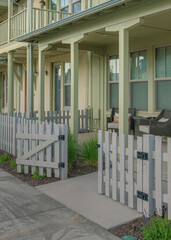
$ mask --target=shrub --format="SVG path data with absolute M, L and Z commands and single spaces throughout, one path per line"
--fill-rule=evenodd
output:
M 46 177 L 46 173 L 43 174 L 43 176 L 39 175 L 39 170 L 37 168 L 32 177 L 34 179 L 42 179 Z
M 16 168 L 17 167 L 16 160 L 12 160 L 10 163 L 11 167 Z
M 81 146 L 81 151 L 82 157 L 86 159 L 88 164 L 91 165 L 97 165 L 98 161 L 98 150 L 97 145 L 98 141 L 97 138 L 90 138 L 90 139 L 85 141 Z
M 0 157 L 0 163 L 3 163 L 9 161 L 10 158 L 6 153 Z
M 78 146 L 77 141 L 73 134 L 69 131 L 68 136 L 68 167 L 70 170 L 75 162 L 76 162 L 77 158 L 78 150 Z
M 153 239 L 167 240 L 171 239 L 171 224 L 167 217 L 163 218 L 162 218 L 158 216 L 152 218 L 145 223 L 142 229 L 143 233 L 142 234 L 145 240 L 155 240 Z
M 25 174 L 24 173 L 24 166 L 22 166 L 21 169 L 21 173 Z

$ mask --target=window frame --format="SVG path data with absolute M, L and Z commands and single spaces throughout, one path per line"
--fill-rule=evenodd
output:
M 158 109 L 158 105 L 157 102 L 158 104 L 157 97 L 158 97 L 157 94 L 158 96 L 157 91 L 157 83 L 163 81 L 171 81 L 171 77 L 167 77 L 159 78 L 156 77 L 156 69 L 157 71 L 156 64 L 156 50 L 159 48 L 164 48 L 164 55 L 165 63 L 164 61 L 165 77 L 166 75 L 166 47 L 171 47 L 171 42 L 170 44 L 166 44 L 158 45 L 154 47 L 154 83 L 155 91 L 154 89 L 155 93 L 155 110 L 156 112 L 160 112 L 162 110 Z
M 147 83 L 147 88 L 148 86 L 148 81 L 149 83 L 148 78 L 148 49 L 146 48 L 142 48 L 138 49 L 135 49 L 130 51 L 130 60 L 129 65 L 130 63 L 129 71 L 130 71 L 129 75 L 130 81 L 129 79 L 130 85 L 130 104 L 132 108 L 133 106 L 133 95 L 132 84 L 135 83 Z M 131 77 L 131 53 L 133 53 L 138 52 L 138 53 L 142 51 L 146 51 L 146 56 L 147 66 L 147 70 L 146 68 L 147 74 L 146 73 L 147 78 L 145 79 L 138 79 L 140 78 L 132 80 Z M 139 110 L 137 108 L 137 111 L 141 112 L 148 111 L 148 107 L 147 105 L 147 109 Z M 139 76 L 139 66 L 138 68 L 138 78 Z M 138 56 L 139 58 L 139 55 Z M 148 96 L 148 93 L 147 94 Z
M 70 70 L 71 68 L 71 63 L 69 61 L 65 61 L 64 64 L 63 80 L 64 82 L 63 83 L 64 89 L 63 96 L 63 100 L 64 106 L 62 107 L 66 108 L 70 108 L 71 106 L 66 105 L 65 97 L 66 95 L 65 88 L 66 86 L 70 86 L 71 88 L 71 80 L 70 78 L 70 83 L 65 83 L 65 65 L 66 63 L 70 63 Z M 70 98 L 70 102 L 71 104 L 71 100 Z
M 118 60 L 119 58 L 119 53 L 114 53 L 109 55 L 108 56 L 108 109 L 111 110 L 112 108 L 110 105 L 110 101 L 111 97 L 110 90 L 111 84 L 118 84 L 119 87 L 119 78 L 118 81 L 110 81 L 110 64 L 109 60 L 110 62 L 110 57 L 114 56 L 118 56 Z M 117 61 L 115 66 L 116 68 L 117 70 Z

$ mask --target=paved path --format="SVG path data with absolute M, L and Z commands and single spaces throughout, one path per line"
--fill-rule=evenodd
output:
M 63 181 L 56 182 L 36 187 L 42 192 L 46 194 L 56 200 L 63 203 L 66 206 L 88 219 L 94 222 L 107 229 L 111 229 L 111 228 L 122 224 L 128 222 L 143 215 L 137 212 L 137 211 L 130 208 L 125 205 L 120 204 L 119 202 L 115 201 L 110 198 L 97 194 L 97 179 L 98 181 L 97 173 L 93 173 L 87 175 L 70 179 Z
M 0 169 L 0 240 L 117 240 L 119 239 L 102 228 L 69 209 L 51 198 L 41 193 L 37 190 L 23 183 L 19 180 Z

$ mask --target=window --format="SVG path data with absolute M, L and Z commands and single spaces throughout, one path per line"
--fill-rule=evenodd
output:
M 60 0 L 60 10 L 64 12 L 69 12 L 76 13 L 80 11 L 81 11 L 81 0 Z M 69 10 L 70 9 L 72 10 Z
M 160 110 L 164 108 L 167 109 L 171 109 L 171 46 L 166 46 L 164 47 L 156 48 L 155 55 L 155 65 L 156 69 L 155 73 L 156 87 L 156 106 L 157 110 Z
M 147 71 L 147 61 L 146 50 L 143 50 L 141 51 L 132 52 L 131 55 L 131 74 L 130 78 L 131 82 L 131 101 L 132 107 L 134 107 L 138 110 L 148 110 L 148 90 Z
M 75 13 L 82 11 L 81 10 L 81 0 L 72 0 L 72 12 Z
M 118 107 L 119 105 L 119 57 L 118 55 L 114 55 L 109 57 L 109 106 L 110 108 L 114 107 Z
M 66 62 L 65 65 L 65 73 L 64 80 L 64 84 L 65 98 L 64 96 L 65 102 L 65 106 L 71 106 L 71 64 Z

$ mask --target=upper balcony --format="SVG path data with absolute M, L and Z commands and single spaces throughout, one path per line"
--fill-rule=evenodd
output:
M 96 5 L 109 1 L 110 0 L 94 0 L 90 1 L 86 0 L 51 0 L 49 6 L 46 6 L 46 0 L 39 0 L 34 2 L 35 4 L 30 6 L 29 1 L 27 1 L 27 6 L 25 5 L 22 10 L 21 10 L 4 21 L 0 23 L 0 45 L 13 41 L 16 38 L 25 34 L 43 27 L 68 17 L 78 12 L 83 11 Z M 40 2 L 42 8 L 36 7 Z M 9 14 L 9 9 L 8 12 Z

